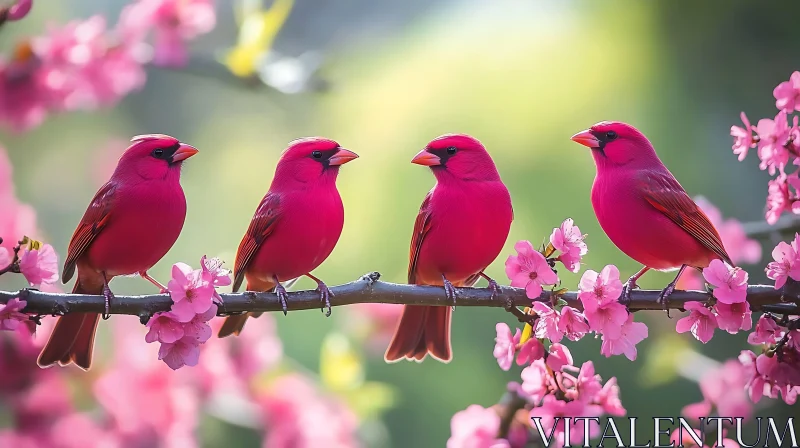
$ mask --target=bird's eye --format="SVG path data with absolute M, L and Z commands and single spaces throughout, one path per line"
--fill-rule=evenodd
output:
M 618 135 L 615 131 L 611 130 L 613 131 L 607 131 L 606 134 L 606 139 L 610 141 L 613 140 L 615 140 L 618 136 Z
M 155 149 L 154 151 L 153 149 L 152 155 L 157 158 L 159 158 L 163 157 L 164 151 L 163 149 Z
M 312 157 L 318 159 L 320 159 L 322 156 L 322 152 L 317 150 L 312 152 Z
M 447 154 L 452 155 L 453 155 L 457 152 L 457 148 L 455 147 L 448 147 L 446 150 Z

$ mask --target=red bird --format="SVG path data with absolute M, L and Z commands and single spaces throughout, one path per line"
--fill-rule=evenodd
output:
M 665 271 L 679 270 L 675 279 L 662 292 L 660 299 L 666 308 L 666 300 L 673 291 L 680 275 L 689 266 L 700 269 L 708 266 L 713 259 L 720 259 L 733 265 L 714 226 L 658 157 L 650 141 L 639 131 L 629 124 L 618 122 L 601 122 L 573 136 L 572 140 L 590 148 L 597 167 L 597 173 L 592 189 L 591 199 L 595 213 L 602 228 L 614 244 L 627 255 L 645 266 L 628 280 L 624 292 L 624 299 L 629 300 L 631 290 L 637 288 L 636 281 L 650 269 Z
M 411 284 L 444 286 L 447 296 L 455 302 L 455 286 L 473 286 L 481 276 L 486 278 L 493 292 L 497 291 L 497 283 L 484 274 L 484 270 L 500 253 L 508 236 L 513 216 L 510 195 L 486 149 L 476 138 L 462 134 L 447 134 L 434 139 L 412 159 L 412 163 L 430 167 L 438 182 L 424 199 L 416 219 L 411 244 L 407 283 Z M 393 338 L 385 354 L 385 361 L 393 362 L 404 358 L 421 362 L 427 354 L 443 362 L 449 362 L 452 357 L 450 339 L 451 307 L 406 305 Z
M 246 277 L 247 281 L 246 291 L 262 292 L 275 291 L 279 296 L 285 315 L 288 309 L 286 289 L 280 284 L 304 275 L 317 282 L 321 298 L 327 310 L 326 315 L 330 315 L 330 292 L 325 283 L 311 274 L 332 252 L 342 232 L 344 221 L 344 208 L 335 182 L 341 165 L 357 158 L 357 154 L 341 147 L 336 141 L 315 137 L 294 140 L 281 156 L 270 188 L 256 210 L 249 227 L 239 246 L 235 261 L 233 291 L 237 292 Z M 249 315 L 256 317 L 261 313 L 247 313 L 228 317 L 218 333 L 219 337 L 240 333 Z
M 114 276 L 138 274 L 164 291 L 164 287 L 148 275 L 147 271 L 165 255 L 177 239 L 183 227 L 186 211 L 186 201 L 179 182 L 182 162 L 199 151 L 195 148 L 167 135 L 154 134 L 134 137 L 131 145 L 121 157 L 111 178 L 94 196 L 70 241 L 62 277 L 64 283 L 70 280 L 77 266 L 78 276 L 72 293 L 81 294 L 104 295 L 106 299 L 106 319 L 113 296 L 108 284 Z M 39 366 L 46 367 L 57 363 L 63 366 L 73 362 L 82 369 L 89 369 L 91 365 L 94 339 L 99 315 L 88 313 L 71 313 L 60 318 L 38 360 Z

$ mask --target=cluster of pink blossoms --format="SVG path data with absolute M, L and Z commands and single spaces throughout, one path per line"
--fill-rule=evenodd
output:
M 527 295 L 533 301 L 531 310 L 537 316 L 533 331 L 535 338 L 527 344 L 540 343 L 536 339 L 548 340 L 552 343 L 558 343 L 565 337 L 572 341 L 577 341 L 591 331 L 603 337 L 601 353 L 607 357 L 623 354 L 633 361 L 636 357 L 636 345 L 647 337 L 647 328 L 643 323 L 635 322 L 625 306 L 618 301 L 623 288 L 619 276 L 619 270 L 613 265 L 606 266 L 600 273 L 590 270 L 585 271 L 580 281 L 578 297 L 583 308 L 583 313 L 565 304 L 549 305 L 540 300 L 544 285 L 556 285 L 559 280 L 553 268 L 556 259 L 573 272 L 577 272 L 582 258 L 588 251 L 583 235 L 570 218 L 552 231 L 549 245 L 542 252 L 536 251 L 529 241 L 518 241 L 515 246 L 518 255 L 510 255 L 506 262 L 506 273 L 511 281 L 511 286 L 524 287 Z M 495 356 L 502 367 L 507 370 L 510 366 L 513 354 L 502 356 L 502 351 L 497 347 Z M 515 349 L 520 341 L 506 338 Z M 524 343 L 519 349 L 522 354 L 530 350 Z M 552 258 L 557 249 L 561 253 L 558 257 Z
M 752 326 L 751 309 L 746 299 L 748 275 L 746 271 L 738 267 L 732 267 L 719 260 L 713 260 L 709 266 L 703 270 L 703 276 L 708 284 L 713 288 L 712 294 L 716 300 L 713 305 L 707 305 L 701 302 L 689 302 L 685 304 L 685 309 L 691 311 L 689 315 L 679 320 L 676 325 L 676 330 L 679 334 L 691 331 L 693 337 L 706 344 L 712 337 L 715 329 L 719 328 L 733 334 L 741 330 L 750 330 Z
M 144 64 L 151 62 L 158 65 L 171 66 L 184 66 L 188 59 L 186 42 L 212 29 L 216 23 L 212 0 L 138 0 L 124 9 L 115 28 L 109 29 L 104 17 L 96 15 L 85 20 L 74 21 L 62 26 L 50 26 L 45 35 L 19 43 L 10 56 L 0 59 L 0 125 L 20 133 L 40 125 L 49 113 L 92 109 L 115 104 L 122 98 L 145 84 Z M 153 52 L 145 41 L 152 30 L 155 35 L 155 47 Z
M 758 320 L 755 330 L 747 337 L 750 344 L 762 346 L 764 350 L 759 356 L 748 350 L 742 351 L 739 360 L 744 366 L 747 380 L 747 391 L 753 402 L 758 402 L 762 396 L 773 398 L 781 397 L 789 405 L 795 404 L 800 393 L 800 328 L 800 318 L 779 324 L 774 316 L 765 314 Z
M 798 192 L 800 181 L 798 170 L 788 174 L 785 169 L 790 165 L 800 165 L 800 128 L 797 123 L 800 117 L 794 115 L 790 124 L 788 115 L 800 110 L 800 72 L 795 71 L 789 80 L 781 83 L 773 90 L 778 112 L 774 119 L 762 118 L 753 127 L 745 114 L 741 113 L 743 127 L 731 126 L 731 134 L 734 138 L 733 151 L 738 157 L 740 161 L 744 159 L 750 149 L 756 148 L 760 162 L 759 169 L 766 170 L 772 175 L 778 175 L 769 182 L 767 199 L 766 220 L 773 225 L 784 211 L 800 215 L 800 206 Z
M 199 362 L 200 346 L 212 336 L 211 328 L 207 322 L 217 315 L 215 300 L 222 301 L 216 290 L 216 286 L 226 286 L 231 284 L 230 271 L 222 268 L 222 263 L 218 258 L 207 259 L 204 255 L 201 259 L 201 269 L 193 269 L 184 263 L 173 264 L 172 277 L 168 284 L 168 289 L 173 302 L 171 310 L 154 314 L 146 324 L 149 330 L 145 338 L 147 343 L 160 342 L 159 358 L 175 371 L 185 365 L 194 366 Z
M 568 218 L 559 227 L 554 229 L 550 237 L 550 244 L 541 252 L 535 250 L 530 242 L 526 240 L 520 241 L 515 244 L 516 255 L 509 256 L 505 264 L 505 271 L 513 287 L 525 288 L 527 296 L 533 300 L 537 300 L 543 291 L 543 286 L 554 285 L 558 283 L 559 279 L 553 268 L 556 260 L 561 262 L 568 271 L 578 272 L 582 258 L 588 251 L 583 235 L 572 219 Z M 552 257 L 557 250 L 561 254 L 557 257 Z
M 512 421 L 505 437 L 499 438 L 500 418 L 497 409 L 473 405 L 453 416 L 451 423 L 451 436 L 447 443 L 447 448 L 478 447 L 525 447 L 534 434 L 543 434 L 556 442 L 556 446 L 567 444 L 580 444 L 587 435 L 589 439 L 600 434 L 599 425 L 589 425 L 589 434 L 585 434 L 586 426 L 582 423 L 570 422 L 569 441 L 565 440 L 567 432 L 564 417 L 600 417 L 604 415 L 623 416 L 626 412 L 619 398 L 619 388 L 614 377 L 603 383 L 602 379 L 595 371 L 593 363 L 587 360 L 580 368 L 574 366 L 569 349 L 554 343 L 547 358 L 538 358 L 521 372 L 522 384 L 510 383 L 508 392 L 516 394 L 526 402 Z

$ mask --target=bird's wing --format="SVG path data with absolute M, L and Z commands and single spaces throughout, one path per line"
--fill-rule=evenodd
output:
M 111 210 L 114 200 L 116 187 L 114 183 L 108 182 L 101 187 L 95 195 L 84 214 L 69 243 L 67 257 L 65 261 L 62 277 L 62 282 L 65 283 L 70 280 L 74 273 L 78 259 L 84 254 L 99 233 L 105 228 L 111 215 Z
M 668 174 L 662 173 L 655 173 L 651 171 L 642 173 L 639 178 L 641 189 L 647 202 L 682 228 L 708 249 L 715 253 L 728 263 L 734 265 L 725 249 L 717 230 L 704 213 L 688 195 L 675 178 Z
M 280 197 L 276 194 L 272 193 L 268 193 L 263 199 L 259 205 L 243 238 L 238 249 L 234 266 L 234 275 L 233 292 L 237 291 L 241 285 L 244 279 L 245 272 L 258 250 L 266 239 L 274 230 L 275 225 L 280 215 Z
M 422 244 L 427 233 L 431 226 L 431 216 L 430 203 L 433 190 L 426 195 L 422 203 L 417 217 L 415 221 L 414 229 L 411 242 L 409 263 L 408 272 L 408 284 L 416 284 L 416 267 Z

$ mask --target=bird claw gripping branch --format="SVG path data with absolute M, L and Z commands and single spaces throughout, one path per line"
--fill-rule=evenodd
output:
M 111 314 L 110 307 L 111 302 L 114 297 L 114 295 L 110 288 L 107 279 L 104 283 L 103 290 L 102 292 L 104 297 L 104 311 L 102 315 L 102 320 L 108 320 Z
M 451 301 L 453 309 L 455 309 L 457 296 L 456 297 L 456 292 L 455 288 L 451 282 L 443 275 L 442 276 L 443 282 L 443 286 L 445 290 L 448 300 Z
M 323 307 L 321 309 L 322 312 L 324 312 L 326 317 L 330 317 L 332 312 L 330 298 L 334 295 L 323 281 L 317 279 L 318 286 L 318 290 L 320 293 L 320 298 L 323 303 Z
M 275 287 L 275 292 L 279 299 L 281 304 L 284 315 L 288 315 L 288 295 L 286 289 L 278 282 Z

